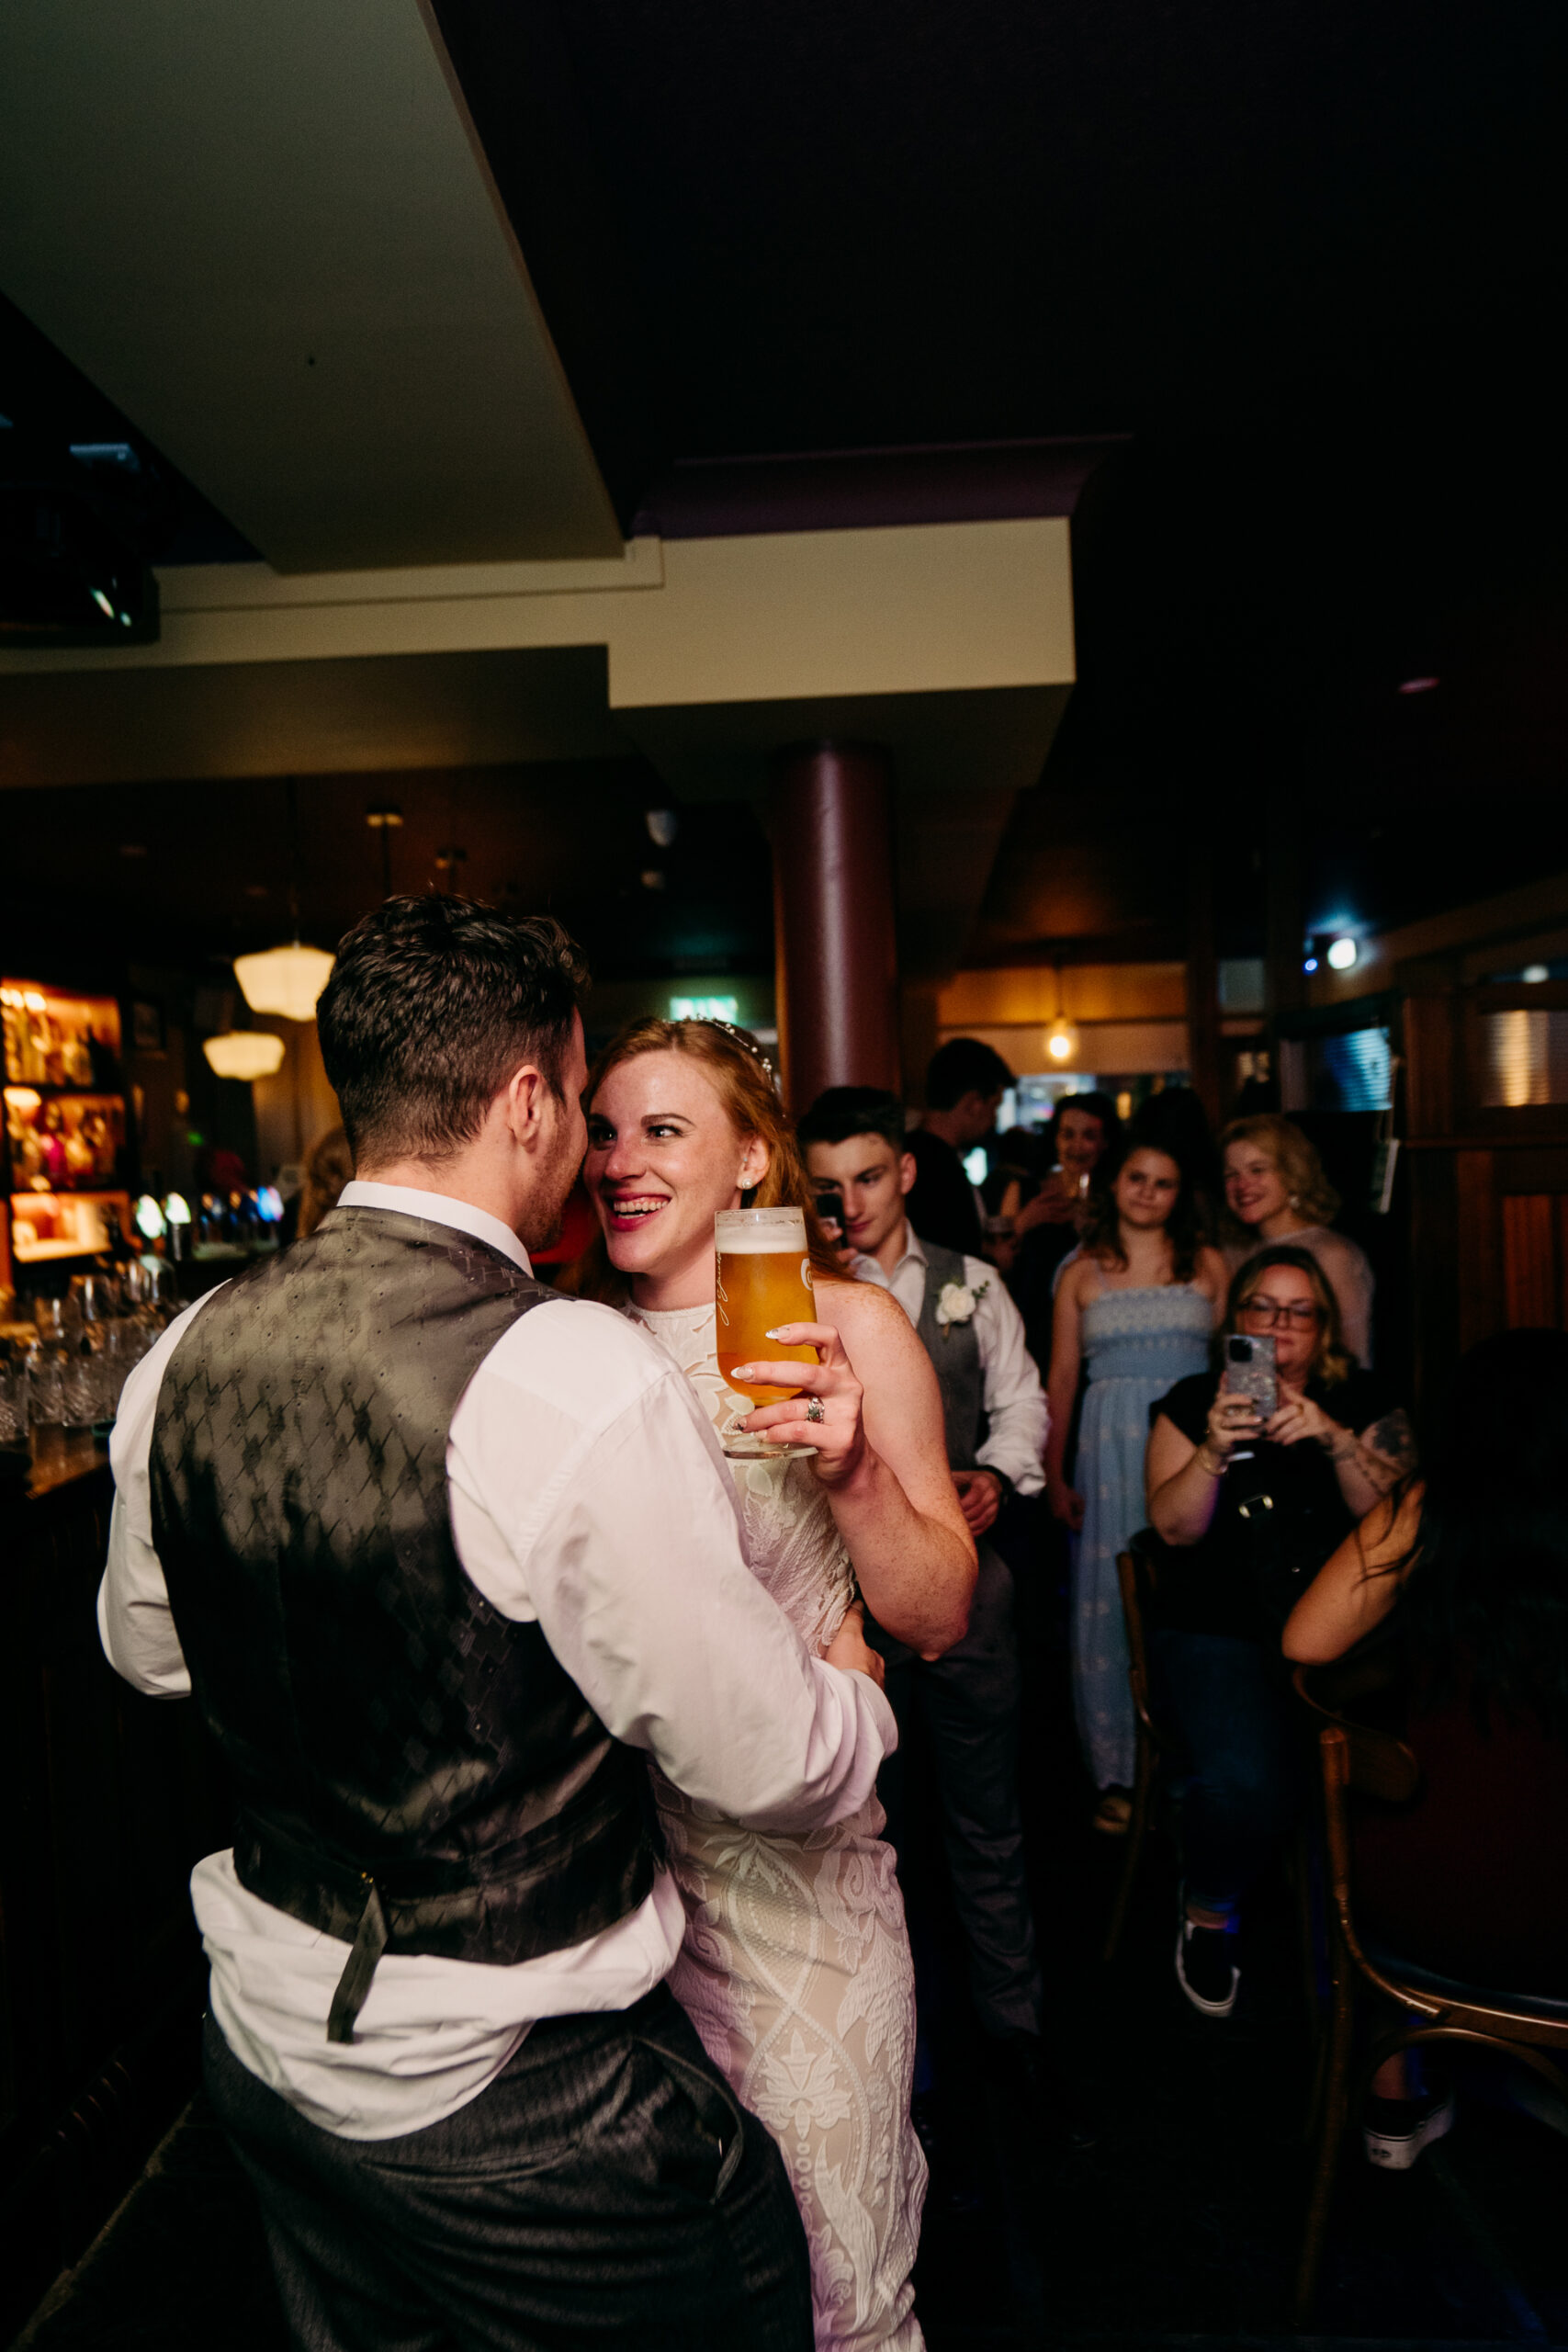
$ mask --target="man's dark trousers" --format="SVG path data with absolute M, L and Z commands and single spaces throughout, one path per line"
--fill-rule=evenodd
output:
M 626 2012 L 549 2020 L 533 2028 L 497 2080 L 447 2119 L 403 2136 L 370 2142 L 344 2139 L 316 2127 L 242 2064 L 209 2016 L 203 2064 L 210 2101 L 258 2195 L 292 2340 L 308 2352 L 542 2352 L 587 2346 L 686 2352 L 811 2352 L 813 2327 L 807 2240 L 778 2150 L 762 2126 L 736 2102 L 673 1996 L 662 1986 Z
M 977 1577 L 966 1635 L 938 1660 L 925 1663 L 874 1625 L 867 1633 L 886 1662 L 886 1694 L 900 1725 L 900 1747 L 878 1778 L 890 1836 L 908 1883 L 911 1831 L 905 1799 L 911 1717 L 918 1717 L 929 1739 L 942 1817 L 950 1883 L 967 1948 L 972 1995 L 982 2030 L 996 2039 L 1041 2031 L 1043 1995 L 1028 1894 L 1018 1781 L 1020 1685 L 1011 1571 L 992 1544 L 983 1536 L 977 1542 Z M 965 1283 L 964 1258 L 922 1236 L 927 1283 L 917 1329 L 939 1378 L 950 1467 L 973 1469 L 984 1419 L 984 1367 L 973 1319 L 943 1325 L 937 1317 L 944 1289 Z

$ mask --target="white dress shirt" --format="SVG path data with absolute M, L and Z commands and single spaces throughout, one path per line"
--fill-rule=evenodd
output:
M 983 1374 L 987 1434 L 976 1454 L 976 1465 L 1001 1471 L 1018 1493 L 1031 1496 L 1044 1490 L 1043 1454 L 1049 1421 L 1048 1408 L 1036 1364 L 1027 1350 L 1023 1319 L 996 1269 L 978 1259 L 964 1256 L 964 1283 L 976 1297 L 973 1320 Z M 903 1250 L 890 1276 L 875 1260 L 857 1253 L 852 1270 L 858 1279 L 870 1280 L 891 1291 L 913 1324 L 919 1325 L 927 1288 L 929 1262 L 921 1242 L 906 1218 Z
M 454 1413 L 446 1456 L 454 1540 L 464 1571 L 504 1616 L 540 1623 L 553 1653 L 611 1733 L 650 1754 L 674 1786 L 727 1817 L 762 1830 L 804 1831 L 852 1816 L 873 1794 L 878 1767 L 897 1738 L 886 1701 L 869 1679 L 814 1659 L 745 1565 L 733 1487 L 712 1428 L 690 1385 L 649 1334 L 607 1306 L 560 1298 L 514 1321 L 475 1374 Z M 229 1850 L 205 1859 L 192 1874 L 193 1906 L 212 1967 L 212 2010 L 236 2056 L 314 2122 L 344 2137 L 374 2141 L 418 2130 L 453 2112 L 487 2086 L 538 2018 L 624 2008 L 665 1978 L 686 1926 L 679 1891 L 666 1871 L 636 1911 L 580 1945 L 507 1966 L 393 1953 L 380 1959 L 351 2044 L 328 2041 L 325 2022 L 347 1949 L 242 1887 Z M 109 1662 L 140 1690 L 172 1698 L 191 1689 L 152 1534 L 149 1464 L 157 1394 L 170 1356 L 205 1299 L 175 1322 L 127 1382 L 110 1449 L 117 1491 L 98 1613 Z M 339 1204 L 411 1213 L 484 1241 L 528 1271 L 515 1234 L 478 1207 L 406 1187 L 352 1183 Z

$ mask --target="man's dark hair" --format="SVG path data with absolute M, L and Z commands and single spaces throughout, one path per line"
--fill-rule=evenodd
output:
M 940 1046 L 928 1066 L 926 1080 L 926 1106 L 932 1111 L 946 1111 L 953 1108 L 971 1091 L 986 1101 L 1014 1085 L 1014 1074 L 999 1053 L 977 1039 L 955 1038 Z
M 458 897 L 392 898 L 360 921 L 340 942 L 334 967 L 317 1007 L 317 1019 L 325 1072 L 337 1095 L 355 1161 L 446 1158 L 477 1135 L 490 1102 L 522 1062 L 535 1061 L 558 1097 L 562 1063 L 587 971 L 580 951 L 561 927 L 547 917 L 511 918 Z
M 803 1150 L 815 1142 L 836 1146 L 865 1133 L 881 1136 L 899 1154 L 906 1148 L 906 1112 L 898 1096 L 881 1089 L 844 1085 L 826 1089 L 797 1122 L 797 1136 Z

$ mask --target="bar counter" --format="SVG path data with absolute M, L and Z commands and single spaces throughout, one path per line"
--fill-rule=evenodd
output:
M 229 1806 L 220 1770 L 192 1706 L 138 1695 L 110 1671 L 98 1643 L 96 1609 L 113 1493 L 107 1453 L 84 1438 L 60 1463 L 25 1476 L 13 1462 L 0 1476 L 0 1582 L 7 1636 L 0 1840 L 0 2232 L 10 2252 L 0 2270 L 0 2341 L 8 2341 L 58 2272 L 80 2257 L 194 2086 L 206 1974 L 189 1906 L 187 1877 L 197 1858 L 229 1842 Z

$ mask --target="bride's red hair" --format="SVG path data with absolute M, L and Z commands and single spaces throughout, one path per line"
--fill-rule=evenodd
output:
M 595 1094 L 612 1071 L 625 1062 L 651 1053 L 674 1052 L 697 1061 L 711 1082 L 739 1138 L 758 1138 L 768 1153 L 768 1166 L 758 1185 L 744 1195 L 745 1205 L 798 1207 L 804 1216 L 808 1252 L 815 1271 L 825 1279 L 847 1279 L 816 1216 L 811 1186 L 791 1122 L 779 1097 L 771 1065 L 751 1034 L 715 1021 L 647 1018 L 629 1023 L 595 1058 L 582 1101 L 591 1115 Z

